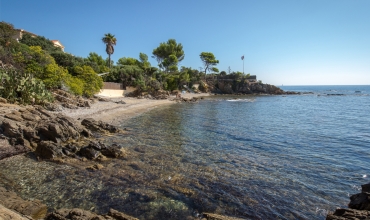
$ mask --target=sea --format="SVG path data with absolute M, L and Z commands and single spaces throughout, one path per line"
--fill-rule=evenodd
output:
M 109 144 L 114 143 L 122 145 L 127 152 L 124 158 L 98 162 L 105 167 L 95 172 L 71 165 L 44 161 L 38 162 L 32 155 L 15 157 L 10 160 L 0 160 L 0 185 L 15 191 L 24 198 L 41 200 L 52 209 L 79 207 L 99 213 L 106 213 L 111 208 L 121 211 L 140 219 L 197 219 L 202 212 L 216 213 L 246 219 L 325 219 L 328 212 L 333 212 L 337 208 L 346 207 L 350 200 L 348 196 L 361 192 L 361 185 L 370 183 L 370 86 L 349 86 L 281 86 L 282 90 L 300 92 L 300 95 L 247 95 L 243 96 L 217 95 L 207 97 L 196 104 L 182 103 L 159 107 L 129 120 L 122 121 L 120 126 L 129 130 L 124 134 L 100 137 L 103 142 Z

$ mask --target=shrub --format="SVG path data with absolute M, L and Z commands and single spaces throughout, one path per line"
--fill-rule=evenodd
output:
M 29 104 L 33 103 L 38 104 L 42 104 L 46 102 L 52 102 L 53 98 L 51 94 L 45 87 L 44 83 L 40 80 L 35 78 L 29 73 L 20 72 L 13 68 L 0 68 L 0 96 L 7 99 L 11 102 L 18 102 L 22 104 Z
M 48 39 L 42 36 L 31 36 L 30 34 L 26 33 L 25 32 L 19 42 L 29 46 L 38 46 L 44 50 L 50 52 L 55 52 L 60 51 L 62 50 L 58 47 L 54 46 L 54 44 Z
M 70 92 L 76 95 L 83 95 L 84 83 L 81 79 L 78 78 L 73 76 L 69 76 L 65 81 L 65 85 L 68 87 L 69 91 Z
M 55 64 L 48 64 L 48 65 L 44 67 L 43 71 L 36 74 L 35 74 L 37 78 L 42 79 L 47 88 L 52 88 L 50 89 L 56 88 L 60 88 L 64 82 L 69 76 L 68 71 L 62 67 L 61 67 L 54 63 Z
M 74 68 L 74 72 L 77 73 L 76 77 L 82 81 L 83 81 L 83 95 L 90 97 L 94 95 L 96 93 L 98 93 L 103 86 L 103 81 L 101 77 L 97 75 L 93 69 L 89 66 L 77 66 Z

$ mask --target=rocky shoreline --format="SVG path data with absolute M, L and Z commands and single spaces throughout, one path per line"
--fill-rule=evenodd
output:
M 99 137 L 112 134 L 124 134 L 128 132 L 128 129 L 118 127 L 102 121 L 91 118 L 73 118 L 59 112 L 51 112 L 40 106 L 23 106 L 8 104 L 3 99 L 0 105 L 0 160 L 12 156 L 32 152 L 38 160 L 45 160 L 69 164 L 86 164 L 82 168 L 93 171 L 105 168 L 99 162 L 107 160 L 111 158 L 122 158 L 126 157 L 125 149 L 116 144 L 108 145 L 98 141 Z M 79 209 L 63 209 L 55 210 L 50 212 L 50 207 L 37 200 L 26 201 L 12 192 L 0 187 L 0 219 L 55 219 L 59 220 L 70 219 L 137 219 L 124 213 L 111 209 L 108 213 L 101 215 L 90 211 Z M 329 213 L 326 219 L 331 220 L 358 219 L 370 219 L 370 183 L 362 186 L 362 192 L 352 196 L 347 209 L 338 209 L 333 213 Z M 194 217 L 194 219 L 239 219 L 208 213 L 201 213 Z M 201 97 L 178 97 L 170 99 L 174 102 L 195 103 L 202 99 Z M 122 100 L 113 100 L 101 99 L 97 102 L 112 103 L 117 105 L 127 103 Z M 76 109 L 83 112 L 85 109 Z M 86 108 L 86 106 L 81 106 L 78 108 Z M 82 100 L 81 103 L 89 103 Z
M 341 208 L 337 209 L 334 213 L 329 213 L 326 218 L 326 220 L 344 220 L 348 219 L 353 220 L 358 220 L 362 219 L 366 220 L 370 219 L 370 183 L 367 184 L 363 185 L 362 184 L 362 188 L 361 193 L 360 193 L 350 196 L 350 203 L 348 204 L 348 208 Z
M 59 113 L 55 114 L 47 111 L 41 106 L 32 106 L 13 108 L 13 110 L 9 111 L 3 110 L 0 119 L 0 129 L 1 134 L 0 138 L 8 141 L 13 148 L 9 147 L 5 149 L 1 148 L 0 155 L 0 159 L 10 156 L 31 151 L 35 153 L 39 159 L 57 159 L 69 157 L 80 158 L 95 159 L 99 158 L 112 157 L 116 158 L 122 156 L 122 147 L 116 145 L 108 146 L 94 141 L 94 137 L 100 134 L 119 133 L 124 131 L 116 127 L 100 121 L 90 118 L 79 121 Z
M 126 134 L 128 129 L 120 128 L 102 121 L 91 118 L 73 118 L 59 112 L 52 112 L 47 110 L 41 106 L 22 106 L 10 104 L 3 100 L 0 104 L 0 160 L 6 158 L 21 154 L 31 154 L 37 160 L 45 160 L 54 162 L 74 165 L 92 171 L 104 168 L 100 163 L 111 158 L 124 158 L 126 155 L 125 149 L 121 146 L 117 144 L 106 145 L 98 140 L 101 136 L 115 134 Z M 137 219 L 123 213 L 112 209 L 106 214 L 100 215 L 87 210 L 77 209 L 61 209 L 50 212 L 51 207 L 48 207 L 39 200 L 24 200 L 15 193 L 4 188 L 0 188 L 0 219 L 46 219 L 53 220 L 76 219 Z M 203 213 L 189 219 L 239 219 L 208 213 Z M 202 98 L 194 97 L 180 97 L 171 99 L 172 103 L 177 102 L 192 103 L 197 102 Z M 78 108 L 86 108 L 87 101 L 82 100 L 83 106 Z M 102 100 L 98 102 L 107 102 L 112 103 L 110 100 Z M 84 109 L 78 109 L 77 110 L 84 111 Z

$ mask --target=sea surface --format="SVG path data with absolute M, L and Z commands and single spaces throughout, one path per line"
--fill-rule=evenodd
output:
M 109 143 L 118 143 L 126 148 L 126 158 L 99 162 L 106 168 L 92 172 L 76 166 L 46 162 L 36 162 L 32 156 L 18 156 L 9 160 L 0 160 L 0 185 L 14 190 L 25 198 L 40 199 L 53 209 L 79 207 L 101 213 L 113 208 L 142 219 L 189 219 L 204 211 L 223 214 L 248 219 L 324 219 L 328 211 L 333 211 L 338 207 L 346 207 L 350 195 L 360 192 L 360 186 L 370 182 L 370 86 L 282 86 L 282 90 L 302 92 L 301 95 L 272 96 L 268 95 L 252 96 L 211 96 L 195 104 L 183 103 L 160 107 L 130 120 L 122 122 L 122 128 L 129 128 L 129 132 L 118 136 L 102 137 L 102 141 Z

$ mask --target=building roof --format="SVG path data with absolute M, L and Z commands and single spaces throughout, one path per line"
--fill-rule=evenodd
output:
M 61 43 L 59 40 L 51 40 L 51 43 L 52 41 L 54 45 L 61 48 L 65 48 Z

